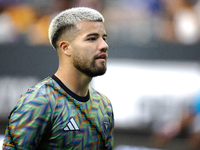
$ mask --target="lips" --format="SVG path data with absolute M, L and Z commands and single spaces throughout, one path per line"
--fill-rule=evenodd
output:
M 98 55 L 96 59 L 102 59 L 106 60 L 108 56 L 106 55 L 108 54 L 105 53 Z

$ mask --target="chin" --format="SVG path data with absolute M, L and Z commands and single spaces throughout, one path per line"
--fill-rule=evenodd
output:
M 93 77 L 100 76 L 105 74 L 107 69 L 105 68 L 106 69 L 102 69 L 97 72 L 96 71 L 93 75 Z

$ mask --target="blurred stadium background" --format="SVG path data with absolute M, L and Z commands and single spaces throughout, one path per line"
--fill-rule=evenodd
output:
M 17 0 L 0 0 L 0 108 L 0 134 L 3 136 L 8 121 L 7 116 L 16 103 L 20 95 L 28 88 L 47 76 L 51 76 L 56 71 L 58 63 L 57 55 L 54 49 L 49 45 L 48 36 L 48 27 L 51 20 L 57 13 L 65 9 L 76 6 L 86 6 L 94 8 L 100 11 L 105 17 L 105 24 L 108 35 L 109 52 L 108 69 L 107 73 L 103 76 L 94 78 L 91 85 L 111 99 L 115 115 L 115 149 L 151 149 L 156 148 L 151 143 L 151 138 L 153 134 L 161 130 L 168 122 L 180 120 L 184 112 L 188 110 L 189 105 L 194 98 L 200 91 L 200 66 L 199 62 L 200 58 L 200 0 L 107 0 Z M 189 131 L 179 134 L 162 149 L 179 150 L 184 150 Z M 193 126 L 193 128 L 199 125 L 198 119 Z

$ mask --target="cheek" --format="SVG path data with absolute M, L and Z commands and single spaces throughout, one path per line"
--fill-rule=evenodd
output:
M 72 56 L 73 60 L 78 61 L 84 63 L 85 63 L 89 62 L 91 58 L 90 59 L 90 54 L 86 51 L 80 51 L 82 52 L 78 51 L 74 51 L 73 55 Z
M 84 50 L 83 48 L 80 54 L 84 59 L 88 59 L 89 60 L 94 59 L 94 54 L 90 48 L 85 48 Z
M 90 60 L 94 60 L 95 54 L 94 48 L 93 45 L 84 45 L 84 43 L 80 44 L 82 43 L 77 44 L 79 45 L 75 45 L 73 46 L 72 57 L 76 57 L 76 58 L 78 57 L 80 59 L 89 61 Z

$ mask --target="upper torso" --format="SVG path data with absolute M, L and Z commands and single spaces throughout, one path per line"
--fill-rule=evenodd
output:
M 47 78 L 32 88 L 26 93 L 22 95 L 15 108 L 11 113 L 9 125 L 7 129 L 6 136 L 4 144 L 7 146 L 13 141 L 14 145 L 10 145 L 25 149 L 52 149 L 89 149 L 87 150 L 96 149 L 112 149 L 113 145 L 113 134 L 114 122 L 112 108 L 110 101 L 103 95 L 99 93 L 90 87 L 89 90 L 89 95 L 86 97 L 80 97 L 76 95 L 68 89 L 54 76 L 53 78 Z M 11 135 L 11 139 L 7 138 Z

